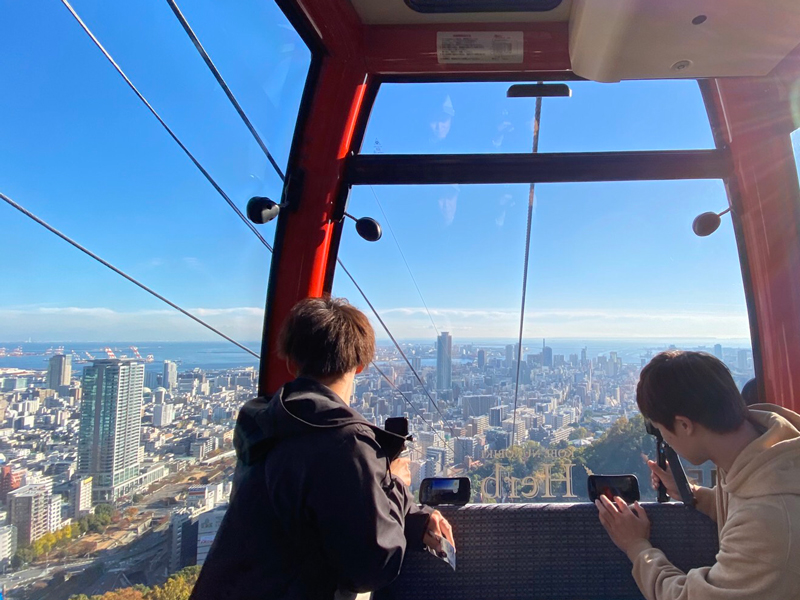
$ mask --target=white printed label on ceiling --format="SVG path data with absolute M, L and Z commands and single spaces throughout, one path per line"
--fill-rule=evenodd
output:
M 487 32 L 437 32 L 437 48 L 438 62 L 445 64 L 523 63 L 523 32 Z

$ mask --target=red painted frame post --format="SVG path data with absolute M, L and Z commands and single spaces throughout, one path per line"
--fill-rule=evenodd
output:
M 719 132 L 730 149 L 735 169 L 735 179 L 729 182 L 729 192 L 744 243 L 750 278 L 749 302 L 757 327 L 753 334 L 760 350 L 761 364 L 755 366 L 764 400 L 798 411 L 800 407 L 800 191 L 790 135 L 792 129 L 790 109 L 784 86 L 777 77 L 753 79 L 717 79 L 711 87 L 710 100 L 717 115 Z
M 277 339 L 281 326 L 295 302 L 308 297 L 319 297 L 323 294 L 334 226 L 332 219 L 341 189 L 345 158 L 351 150 L 353 135 L 362 105 L 368 80 L 367 73 L 359 62 L 325 57 L 322 64 L 304 130 L 297 133 L 303 137 L 299 160 L 291 176 L 302 174 L 302 188 L 295 208 L 284 209 L 280 213 L 270 277 L 268 311 L 265 319 L 259 387 L 259 395 L 269 395 L 293 377 L 284 361 L 277 356 Z

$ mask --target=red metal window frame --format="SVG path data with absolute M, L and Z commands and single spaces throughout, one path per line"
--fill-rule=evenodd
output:
M 278 332 L 290 308 L 302 298 L 319 296 L 330 291 L 341 225 L 335 221 L 347 192 L 343 182 L 347 155 L 357 151 L 374 96 L 366 92 L 381 78 L 409 78 L 418 80 L 573 79 L 568 52 L 568 29 L 566 23 L 481 24 L 421 26 L 364 26 L 348 0 L 277 0 L 294 23 L 302 22 L 308 37 L 313 38 L 318 69 L 304 111 L 308 117 L 299 121 L 288 174 L 302 173 L 302 184 L 294 208 L 280 212 L 276 237 L 276 252 L 272 260 L 258 393 L 268 396 L 293 377 L 276 353 Z M 800 194 L 790 138 L 791 113 L 785 87 L 800 77 L 800 48 L 769 77 L 711 80 L 705 91 L 706 102 L 719 145 L 730 148 L 736 176 L 727 182 L 735 220 L 753 341 L 755 365 L 764 399 L 798 410 L 800 405 L 800 304 Z M 524 31 L 525 53 L 521 64 L 487 65 L 442 65 L 436 57 L 436 33 L 445 30 L 506 31 L 510 28 Z

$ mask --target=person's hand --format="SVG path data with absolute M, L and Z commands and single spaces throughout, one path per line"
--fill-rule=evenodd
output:
M 605 496 L 601 496 L 595 502 L 598 508 L 600 521 L 617 547 L 624 552 L 633 560 L 636 556 L 631 556 L 631 550 L 641 546 L 641 541 L 648 542 L 650 533 L 650 523 L 643 508 L 636 501 L 633 511 L 622 498 L 616 497 L 614 503 Z
M 401 481 L 407 486 L 411 487 L 410 458 L 408 457 L 399 457 L 390 463 L 390 471 L 392 475 Z
M 440 538 L 443 537 L 449 541 L 455 549 L 455 544 L 451 525 L 438 510 L 434 510 L 429 519 L 427 526 L 427 530 L 423 538 L 424 543 L 429 547 L 438 553 L 443 551 L 441 545 Z
M 671 499 L 680 500 L 681 496 L 668 462 L 666 463 L 667 469 L 661 469 L 655 461 L 648 460 L 647 464 L 651 471 L 651 484 L 654 490 L 658 490 L 659 482 L 663 483 L 666 489 L 668 495 Z

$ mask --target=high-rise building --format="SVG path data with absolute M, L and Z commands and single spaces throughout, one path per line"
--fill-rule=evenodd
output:
M 178 379 L 177 372 L 177 365 L 175 362 L 165 359 L 164 364 L 162 381 L 162 385 L 166 390 L 171 391 L 174 389 L 177 384 Z
M 16 553 L 17 549 L 17 538 L 18 534 L 17 529 L 14 525 L 7 525 L 0 528 L 0 566 L 4 567 L 8 566 Z
M 471 437 L 459 437 L 454 439 L 454 461 L 457 466 L 462 464 L 466 456 L 469 456 L 474 459 L 475 458 L 475 440 Z
M 436 373 L 437 379 L 437 390 L 450 390 L 452 387 L 452 338 L 448 332 L 442 332 L 437 341 L 437 369 Z
M 748 367 L 748 350 L 738 350 L 737 356 L 738 360 L 738 370 L 743 371 L 747 371 Z
M 153 425 L 157 427 L 164 427 L 171 424 L 174 419 L 175 410 L 173 405 L 168 403 L 158 403 L 153 408 Z
M 48 531 L 52 533 L 61 528 L 63 520 L 62 519 L 62 497 L 59 495 L 51 495 L 48 501 Z
M 196 564 L 200 566 L 204 564 L 211 546 L 215 538 L 225 514 L 227 510 L 227 504 L 199 515 L 198 520 L 197 555 Z
M 490 409 L 495 403 L 495 397 L 491 395 L 466 395 L 461 397 L 461 401 L 463 406 L 463 414 L 464 418 L 469 418 L 475 416 L 488 415 Z
M 507 414 L 507 410 L 508 408 L 505 404 L 500 406 L 492 407 L 489 412 L 489 423 L 491 427 L 501 427 L 504 419 L 505 421 Z
M 95 360 L 92 365 L 84 369 L 82 386 L 84 393 L 81 409 L 81 417 L 78 447 L 78 474 L 93 476 L 93 501 L 98 502 L 114 501 L 132 490 L 140 469 L 140 437 L 144 374 L 144 364 L 135 360 Z
M 419 373 L 422 367 L 421 357 L 413 356 L 411 359 L 413 369 Z
M 10 524 L 16 527 L 18 532 L 18 544 L 29 545 L 34 541 L 47 533 L 50 519 L 50 495 L 48 486 L 44 484 L 30 484 L 8 493 L 8 511 Z
M 714 356 L 721 360 L 723 360 L 723 349 L 721 345 L 722 344 L 718 344 L 714 345 Z
M 92 484 L 93 480 L 91 476 L 79 476 L 70 482 L 69 491 L 69 513 L 71 518 L 77 520 L 92 512 Z
M 511 368 L 515 360 L 514 345 L 508 344 L 505 348 L 505 366 Z
M 481 369 L 485 368 L 486 362 L 486 354 L 485 350 L 480 350 L 478 351 L 477 356 L 478 368 Z
M 163 374 L 153 371 L 148 371 L 145 375 L 145 387 L 153 390 L 162 385 L 163 378 Z
M 543 366 L 552 368 L 554 366 L 553 357 L 553 352 L 551 347 L 543 346 Z
M 71 381 L 72 367 L 72 356 L 68 355 L 58 354 L 49 359 L 46 383 L 46 388 L 59 391 L 63 387 L 68 387 Z

